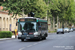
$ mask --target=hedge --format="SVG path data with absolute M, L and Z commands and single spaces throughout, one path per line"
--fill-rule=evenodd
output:
M 12 32 L 10 31 L 0 31 L 0 38 L 11 38 L 12 34 Z

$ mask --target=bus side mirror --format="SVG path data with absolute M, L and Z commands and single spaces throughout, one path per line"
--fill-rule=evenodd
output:
M 18 22 L 16 22 L 16 27 L 18 24 Z

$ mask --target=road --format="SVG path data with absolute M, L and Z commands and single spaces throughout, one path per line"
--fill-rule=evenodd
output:
M 0 50 L 75 50 L 75 32 L 69 32 L 71 33 L 59 34 L 49 34 L 46 40 L 36 41 L 37 40 L 32 41 L 34 40 L 31 41 L 27 41 L 21 42 L 21 40 L 15 39 L 8 40 L 0 41 Z

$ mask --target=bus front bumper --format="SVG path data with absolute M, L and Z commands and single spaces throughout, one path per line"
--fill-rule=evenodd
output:
M 23 35 L 22 34 L 21 39 L 37 39 L 41 36 L 37 35 Z

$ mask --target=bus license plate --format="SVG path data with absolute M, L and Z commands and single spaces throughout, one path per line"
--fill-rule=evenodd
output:
M 27 33 L 24 33 L 24 35 L 27 35 Z
M 26 39 L 30 39 L 30 37 L 26 37 Z

